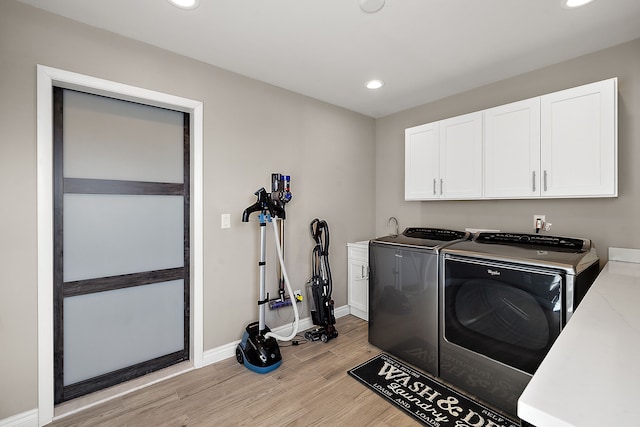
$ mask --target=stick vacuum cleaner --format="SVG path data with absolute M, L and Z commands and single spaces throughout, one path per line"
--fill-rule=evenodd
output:
M 291 199 L 289 176 L 274 174 L 272 178 L 273 192 L 268 194 L 263 187 L 256 191 L 257 201 L 243 211 L 242 222 L 248 222 L 251 214 L 259 211 L 260 239 L 260 259 L 258 263 L 260 284 L 258 305 L 259 309 L 259 321 L 250 323 L 245 329 L 241 341 L 236 348 L 236 360 L 252 371 L 263 374 L 273 371 L 281 365 L 282 359 L 277 340 L 289 341 L 297 334 L 299 323 L 299 314 L 295 302 L 293 306 L 295 320 L 293 330 L 290 336 L 283 337 L 273 333 L 265 324 L 265 305 L 269 300 L 269 296 L 265 289 L 266 255 L 266 224 L 270 221 L 273 225 L 277 251 L 282 273 L 290 295 L 293 295 L 284 264 L 281 242 L 278 235 L 279 231 L 275 221 L 285 219 L 284 205 Z

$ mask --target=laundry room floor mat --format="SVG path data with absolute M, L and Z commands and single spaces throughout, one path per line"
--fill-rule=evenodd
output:
M 386 354 L 383 353 L 348 371 L 348 374 L 390 402 L 410 415 L 422 424 L 433 427 L 518 427 L 519 423 L 508 418 L 468 398 Z

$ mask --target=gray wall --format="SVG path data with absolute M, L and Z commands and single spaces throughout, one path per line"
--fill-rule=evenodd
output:
M 294 199 L 287 207 L 287 262 L 294 287 L 302 288 L 309 275 L 310 238 L 307 225 L 316 216 L 327 220 L 331 228 L 331 262 L 334 275 L 336 305 L 346 305 L 346 243 L 388 233 L 387 217 L 397 216 L 402 227 L 420 225 L 447 227 L 487 227 L 529 232 L 532 214 L 546 214 L 554 233 L 592 238 L 605 258 L 607 246 L 640 247 L 640 228 L 634 221 L 640 214 L 640 188 L 635 163 L 640 157 L 640 40 L 529 73 L 380 119 L 372 119 L 148 46 L 7 0 L 0 2 L 0 190 L 0 268 L 0 419 L 37 407 L 36 146 L 36 63 L 204 101 L 205 269 L 204 286 L 205 350 L 239 339 L 245 324 L 256 319 L 258 226 L 239 222 L 242 210 L 254 201 L 253 190 L 269 184 L 269 174 L 274 171 L 291 173 Z M 615 76 L 619 77 L 619 138 L 620 196 L 616 199 L 592 199 L 513 201 L 404 202 L 404 128 Z M 220 230 L 220 213 L 232 213 L 232 229 Z M 286 322 L 273 314 L 267 320 L 272 328 Z
M 0 420 L 37 407 L 36 139 L 36 63 L 202 101 L 204 105 L 204 350 L 239 340 L 246 324 L 257 319 L 257 271 L 259 228 L 256 221 L 246 224 L 240 222 L 242 210 L 256 201 L 253 192 L 262 186 L 270 189 L 270 172 L 289 173 L 292 177 L 293 200 L 288 206 L 286 254 L 289 273 L 294 288 L 302 289 L 310 275 L 310 256 L 313 242 L 309 233 L 309 222 L 316 217 L 327 219 L 331 232 L 331 262 L 334 275 L 334 296 L 337 306 L 346 305 L 346 242 L 370 238 L 374 228 L 374 119 L 364 116 L 197 62 L 189 59 L 8 0 L 0 1 L 0 192 L 3 200 L 0 204 Z M 288 311 L 269 313 L 268 323 L 272 328 L 287 323 Z M 220 229 L 220 213 L 232 214 L 231 229 Z M 275 291 L 276 272 L 272 261 L 268 274 L 270 288 Z M 269 250 L 273 261 L 273 245 L 270 239 Z
M 547 221 L 553 224 L 549 234 L 585 237 L 593 240 L 603 261 L 607 259 L 608 247 L 640 247 L 640 224 L 636 221 L 640 214 L 640 169 L 637 164 L 640 160 L 640 39 L 450 97 L 376 120 L 376 235 L 387 234 L 387 218 L 397 216 L 402 227 L 416 225 L 458 228 L 492 228 L 516 232 L 532 232 L 532 218 L 534 214 L 545 214 Z M 455 201 L 404 202 L 404 128 L 492 107 L 604 79 L 618 76 L 619 104 L 619 198 L 600 199 Z

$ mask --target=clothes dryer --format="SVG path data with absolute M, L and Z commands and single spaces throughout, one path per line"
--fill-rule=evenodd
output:
M 511 414 L 516 415 L 517 400 L 599 272 L 599 260 L 590 240 L 533 234 L 503 233 L 478 233 L 471 241 L 459 242 L 443 249 L 441 254 L 440 303 L 440 376 L 445 380 Z

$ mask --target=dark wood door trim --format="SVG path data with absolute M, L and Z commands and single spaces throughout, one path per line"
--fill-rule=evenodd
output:
M 167 183 L 136 181 L 112 180 L 69 178 L 63 178 L 64 193 L 68 194 L 72 193 L 77 194 L 115 194 L 138 195 L 179 195 L 183 197 L 185 185 L 181 183 Z
M 54 404 L 59 403 L 126 381 L 189 359 L 190 341 L 190 230 L 191 217 L 190 198 L 190 113 L 183 113 L 183 183 L 168 183 L 70 178 L 63 178 L 63 135 L 64 93 L 65 89 L 53 87 L 53 176 L 54 214 L 53 226 L 54 240 L 54 258 L 53 262 L 54 294 L 53 300 L 54 320 Z M 63 196 L 70 193 L 82 194 L 173 195 L 183 197 L 184 210 L 183 215 L 184 237 L 184 263 L 183 267 L 68 282 L 64 282 L 63 271 L 63 217 L 64 211 Z M 184 344 L 182 350 L 112 372 L 70 385 L 64 385 L 64 351 L 63 320 L 64 298 L 98 292 L 102 292 L 180 279 L 184 280 Z

